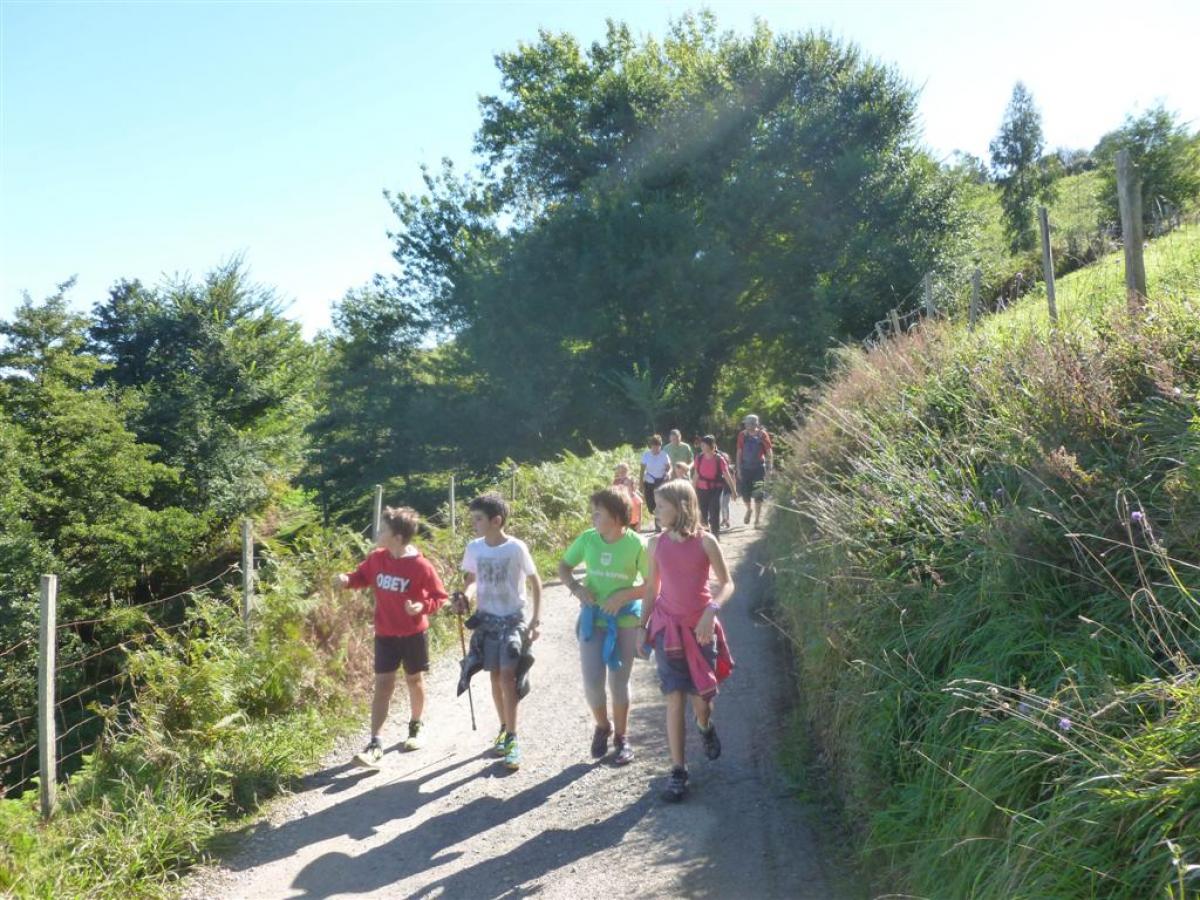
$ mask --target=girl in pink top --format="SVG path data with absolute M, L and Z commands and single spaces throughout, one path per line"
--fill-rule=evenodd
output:
M 688 775 L 685 756 L 685 709 L 689 695 L 707 758 L 716 760 L 722 750 L 711 717 L 718 683 L 730 674 L 734 665 L 716 613 L 735 591 L 718 541 L 701 527 L 698 498 L 691 484 L 684 480 L 666 482 L 656 492 L 657 507 L 664 532 L 649 541 L 648 591 L 642 614 L 642 647 L 654 650 L 661 689 L 667 698 L 667 734 L 673 766 L 662 799 L 676 803 L 686 796 Z M 709 588 L 710 575 L 717 587 L 715 595 Z

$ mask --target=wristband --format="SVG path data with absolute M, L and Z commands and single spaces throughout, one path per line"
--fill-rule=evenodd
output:
M 714 601 L 710 601 L 706 606 L 706 608 L 715 612 L 720 612 L 720 605 Z

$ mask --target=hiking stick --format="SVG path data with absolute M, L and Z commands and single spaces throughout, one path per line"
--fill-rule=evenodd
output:
M 465 661 L 467 655 L 463 617 L 461 612 L 457 614 L 458 629 L 462 657 Z M 470 683 L 468 680 L 467 689 L 472 727 L 472 731 L 477 731 L 477 725 L 473 702 L 473 696 Z

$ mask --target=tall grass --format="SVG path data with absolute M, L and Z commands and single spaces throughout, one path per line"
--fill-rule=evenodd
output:
M 801 697 L 879 887 L 939 898 L 1191 897 L 1200 895 L 1200 607 L 1200 230 L 1194 227 L 1152 243 L 1147 261 L 1151 302 L 1136 320 L 1127 314 L 1119 266 L 1110 257 L 1059 282 L 1060 324 L 1053 329 L 1037 296 L 987 321 L 974 334 L 954 325 L 931 326 L 871 352 L 847 351 L 837 377 L 814 397 L 801 426 L 788 438 L 791 454 L 770 531 L 782 615 L 800 645 L 798 682 Z

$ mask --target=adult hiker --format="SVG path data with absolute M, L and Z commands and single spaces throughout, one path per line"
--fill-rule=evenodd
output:
M 650 437 L 647 450 L 643 452 L 640 463 L 639 482 L 643 487 L 646 509 L 654 516 L 656 508 L 654 490 L 669 477 L 672 464 L 670 457 L 663 449 L 661 435 L 655 434 Z M 655 531 L 659 532 L 661 528 L 655 515 Z
M 717 613 L 735 590 L 717 538 L 701 529 L 698 499 L 690 482 L 673 480 L 659 488 L 658 501 L 664 532 L 651 538 L 648 549 L 649 561 L 646 596 L 641 619 L 644 631 L 639 640 L 643 653 L 653 648 L 661 690 L 667 698 L 667 734 L 672 766 L 662 798 L 671 803 L 685 798 L 689 776 L 686 761 L 685 707 L 689 696 L 707 759 L 716 760 L 722 748 L 711 716 L 719 683 L 731 674 L 734 664 Z M 716 594 L 710 593 L 710 571 L 717 586 Z
M 701 439 L 702 452 L 693 469 L 693 481 L 699 500 L 702 522 L 714 536 L 719 536 L 722 520 L 722 498 L 726 489 L 736 495 L 736 488 L 727 459 L 718 450 L 715 436 L 707 435 Z
M 398 669 L 403 665 L 409 698 L 410 718 L 407 737 L 402 746 L 409 751 L 419 749 L 422 741 L 422 719 L 425 703 L 424 674 L 429 670 L 428 617 L 440 608 L 448 596 L 434 567 L 412 544 L 420 519 L 413 509 L 386 507 L 383 511 L 381 532 L 377 546 L 353 572 L 334 576 L 334 588 L 372 589 L 374 597 L 374 689 L 371 712 L 370 737 L 366 747 L 354 757 L 362 765 L 377 767 L 383 755 L 380 734 L 389 714 Z
M 764 483 L 772 468 L 773 456 L 771 437 L 761 425 L 757 415 L 749 414 L 743 420 L 743 430 L 738 434 L 736 457 L 740 493 L 746 504 L 744 524 L 750 524 L 752 509 L 754 514 L 754 527 L 758 527 L 760 523 L 764 492 Z
M 461 564 L 466 590 L 455 595 L 453 608 L 460 613 L 469 613 L 469 593 L 474 592 L 478 609 L 472 641 L 472 654 L 490 675 L 493 699 L 499 720 L 499 731 L 492 745 L 493 752 L 504 757 L 505 766 L 514 770 L 520 767 L 521 756 L 518 740 L 518 667 L 530 644 L 539 637 L 541 597 L 541 582 L 529 550 L 524 542 L 504 532 L 509 514 L 508 505 L 499 494 L 489 493 L 477 497 L 469 503 L 471 523 L 477 538 L 468 543 Z M 532 600 L 532 618 L 525 620 L 527 582 Z M 468 661 L 464 663 L 464 676 L 469 666 Z
M 664 448 L 664 450 L 670 458 L 673 467 L 681 462 L 690 468 L 694 461 L 694 455 L 692 447 L 683 441 L 681 433 L 678 429 L 672 429 L 668 435 L 668 441 Z
M 637 647 L 642 601 L 648 569 L 648 556 L 641 537 L 629 528 L 631 507 L 625 494 L 614 490 L 599 490 L 590 497 L 592 528 L 582 533 L 568 548 L 557 567 L 560 579 L 581 604 L 577 626 L 585 699 L 596 720 L 589 753 L 597 760 L 607 755 L 610 736 L 615 750 L 614 765 L 627 765 L 635 756 L 627 734 L 631 701 L 629 683 Z M 582 562 L 587 570 L 583 581 L 576 580 L 573 569 Z M 611 720 L 608 709 L 608 695 L 611 694 Z

